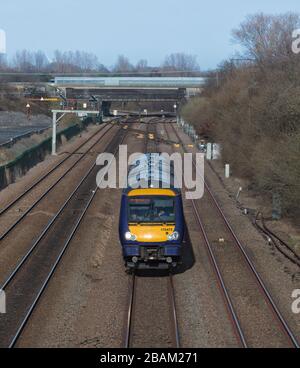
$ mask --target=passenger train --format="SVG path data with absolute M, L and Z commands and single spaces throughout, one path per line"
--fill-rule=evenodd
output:
M 128 269 L 165 269 L 176 267 L 181 261 L 182 250 L 185 227 L 181 191 L 175 187 L 174 168 L 167 162 L 161 159 L 157 160 L 158 154 L 147 154 L 141 156 L 129 169 L 128 180 L 129 184 L 122 194 L 119 227 L 119 234 L 122 247 L 125 264 Z

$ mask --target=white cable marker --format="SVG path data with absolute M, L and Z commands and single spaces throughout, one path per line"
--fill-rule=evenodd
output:
M 230 178 L 230 166 L 231 165 L 227 164 L 225 166 L 225 178 Z
M 0 289 L 0 314 L 5 314 L 6 312 L 6 295 L 4 290 Z

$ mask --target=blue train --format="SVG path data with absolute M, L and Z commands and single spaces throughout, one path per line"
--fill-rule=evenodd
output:
M 174 187 L 174 170 L 168 163 L 163 160 L 157 160 L 157 154 L 148 154 L 142 156 L 136 161 L 136 165 L 131 166 L 129 170 L 128 180 L 130 184 L 122 193 L 119 226 L 119 236 L 122 247 L 125 264 L 128 269 L 166 269 L 177 266 L 181 261 L 182 250 L 185 227 L 181 191 Z M 171 185 L 166 188 L 166 181 Z M 136 170 L 139 167 L 138 175 Z

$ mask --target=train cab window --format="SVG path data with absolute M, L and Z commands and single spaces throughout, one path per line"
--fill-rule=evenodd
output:
M 174 199 L 169 197 L 150 197 L 129 198 L 129 222 L 145 223 L 154 222 L 175 222 L 175 208 Z
M 154 216 L 153 221 L 158 221 L 171 222 L 175 221 L 174 205 L 174 201 L 175 200 L 166 198 L 164 199 L 153 199 L 153 212 Z

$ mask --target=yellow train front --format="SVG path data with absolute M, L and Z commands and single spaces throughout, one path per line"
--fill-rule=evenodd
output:
M 128 188 L 123 191 L 121 204 L 119 228 L 119 234 L 126 266 L 131 269 L 167 269 L 171 267 L 175 267 L 181 260 L 182 248 L 184 236 L 184 220 L 181 191 L 175 188 L 170 188 L 166 189 L 149 187 L 136 189 Z

